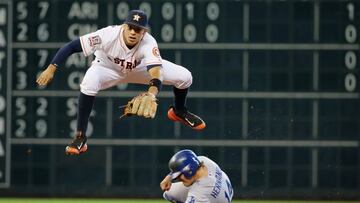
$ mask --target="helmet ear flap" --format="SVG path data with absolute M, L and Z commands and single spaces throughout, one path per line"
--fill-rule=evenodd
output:
M 172 180 L 176 179 L 178 176 L 182 174 L 188 179 L 192 178 L 196 173 L 196 172 L 200 165 L 200 162 L 196 155 L 193 151 L 189 150 L 182 150 L 178 152 L 170 159 L 169 164 L 170 173 Z

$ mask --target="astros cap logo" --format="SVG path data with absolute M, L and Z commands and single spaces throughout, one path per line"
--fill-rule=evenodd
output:
M 140 20 L 140 16 L 137 14 L 135 15 L 133 15 L 133 20 L 138 21 Z
M 143 12 L 145 11 L 139 10 L 131 10 L 128 14 L 124 22 L 126 24 L 128 24 L 136 26 L 144 29 L 148 29 L 148 20 L 147 15 Z

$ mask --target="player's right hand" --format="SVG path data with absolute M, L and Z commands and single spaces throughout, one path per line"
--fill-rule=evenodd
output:
M 51 64 L 40 74 L 41 75 L 37 78 L 36 83 L 37 81 L 38 85 L 43 86 L 48 84 L 53 78 L 57 67 L 55 65 Z
M 171 181 L 171 177 L 168 175 L 167 175 L 160 184 L 160 189 L 161 187 L 162 191 L 168 191 L 171 187 L 172 183 Z

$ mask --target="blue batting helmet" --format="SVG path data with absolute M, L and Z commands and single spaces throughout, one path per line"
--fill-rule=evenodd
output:
M 170 159 L 169 163 L 170 175 L 172 180 L 176 179 L 179 175 L 183 174 L 187 179 L 189 179 L 195 175 L 197 170 L 200 166 L 200 162 L 196 155 L 193 151 L 186 149 L 187 150 L 182 150 L 178 152 Z

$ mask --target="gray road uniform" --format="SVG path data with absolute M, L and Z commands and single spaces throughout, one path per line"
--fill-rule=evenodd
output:
M 186 187 L 180 182 L 173 183 L 169 191 L 164 192 L 164 198 L 168 200 L 173 202 L 196 203 L 227 203 L 231 202 L 233 195 L 233 190 L 229 179 L 225 172 L 223 172 L 220 168 L 215 162 L 208 158 L 204 156 L 198 156 L 199 160 L 204 163 L 208 170 L 208 176 L 201 178 L 193 183 L 190 187 Z

